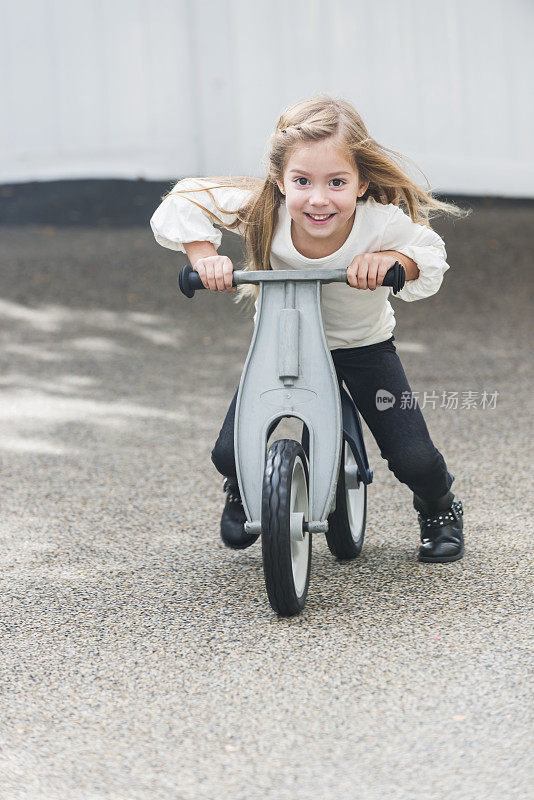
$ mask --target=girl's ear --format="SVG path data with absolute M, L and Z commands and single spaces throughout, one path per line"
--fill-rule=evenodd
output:
M 359 185 L 358 193 L 358 197 L 361 197 L 366 192 L 369 185 L 370 181 L 365 182 L 367 183 L 363 183 Z
M 276 182 L 280 191 L 283 195 L 285 195 L 284 186 L 281 182 L 277 180 Z

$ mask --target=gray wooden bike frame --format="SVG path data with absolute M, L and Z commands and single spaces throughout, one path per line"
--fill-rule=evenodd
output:
M 246 532 L 257 533 L 261 532 L 261 504 L 268 435 L 271 426 L 284 418 L 293 417 L 303 421 L 309 433 L 309 501 L 307 529 L 311 532 L 325 532 L 328 528 L 327 519 L 334 507 L 344 432 L 359 467 L 359 479 L 371 483 L 373 473 L 369 470 L 357 410 L 349 396 L 339 384 L 325 335 L 321 309 L 321 289 L 323 283 L 346 282 L 346 271 L 317 268 L 301 270 L 234 271 L 234 284 L 248 283 L 259 284 L 258 317 L 239 385 L 235 415 L 234 440 L 237 477 L 247 521 Z

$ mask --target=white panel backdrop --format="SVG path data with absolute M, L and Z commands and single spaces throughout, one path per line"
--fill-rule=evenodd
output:
M 405 154 L 421 168 L 436 191 L 534 198 L 534 0 L 315 0 L 17 0 L 0 0 L 0 183 L 82 177 L 169 179 L 185 175 L 262 173 L 261 160 L 268 136 L 282 108 L 320 90 L 349 98 L 360 112 L 372 135 L 385 145 Z

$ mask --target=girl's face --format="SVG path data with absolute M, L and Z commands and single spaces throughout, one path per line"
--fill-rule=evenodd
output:
M 363 195 L 369 183 L 360 181 L 358 172 L 348 160 L 332 138 L 297 147 L 292 153 L 286 166 L 282 182 L 277 182 L 280 191 L 285 195 L 287 210 L 294 224 L 295 244 L 299 243 L 304 247 L 320 246 L 321 252 L 331 244 L 333 252 L 343 244 L 352 229 L 357 197 Z

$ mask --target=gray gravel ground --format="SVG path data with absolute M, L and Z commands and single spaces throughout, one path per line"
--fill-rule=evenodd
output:
M 176 294 L 175 279 L 184 258 L 158 247 L 147 228 L 5 227 L 1 230 L 0 320 L 2 325 L 0 414 L 2 474 L 0 711 L 0 797 L 4 800 L 104 800 L 288 799 L 503 800 L 532 797 L 531 605 L 528 593 L 532 546 L 531 456 L 533 207 L 504 206 L 476 211 L 468 220 L 434 222 L 446 240 L 451 268 L 438 295 L 411 305 L 395 299 L 397 347 L 414 391 L 499 391 L 496 408 L 423 409 L 430 431 L 456 479 L 453 488 L 464 503 L 467 552 L 461 563 L 422 566 L 415 559 L 419 533 L 409 490 L 388 471 L 367 428 L 366 441 L 375 479 L 369 493 L 368 531 L 362 557 L 354 563 L 336 563 L 319 535 L 314 540 L 312 584 L 305 612 L 297 619 L 278 619 L 267 604 L 259 543 L 242 553 L 224 549 L 217 534 L 222 501 L 221 481 L 209 454 L 240 374 L 253 326 L 227 295 L 201 294 L 191 302 Z M 236 258 L 239 241 L 229 235 L 222 251 Z

